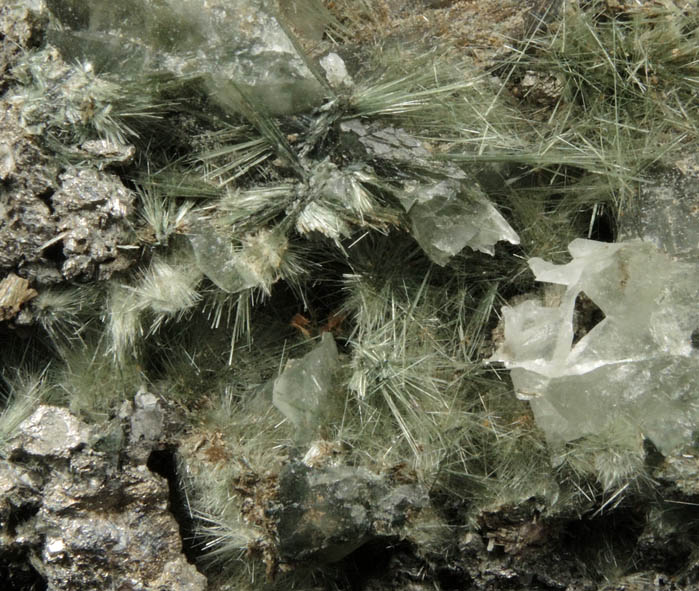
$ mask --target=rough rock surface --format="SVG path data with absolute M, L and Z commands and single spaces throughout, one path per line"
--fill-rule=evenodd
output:
M 45 2 L 41 0 L 34 0 L 23 2 L 10 0 L 0 4 L 0 92 L 4 90 L 8 80 L 7 74 L 24 49 L 37 46 L 42 40 L 48 21 L 48 13 Z
M 284 467 L 280 474 L 278 532 L 281 558 L 286 561 L 310 560 L 323 563 L 336 562 L 371 540 L 384 536 L 397 535 L 412 511 L 417 512 L 427 504 L 427 493 L 417 485 L 404 485 L 391 489 L 382 478 L 364 469 L 344 466 L 332 466 L 312 468 L 298 461 Z
M 26 279 L 21 278 L 11 273 L 0 282 L 0 321 L 14 318 L 19 312 L 23 304 L 34 298 L 37 294 L 36 290 L 28 287 L 29 283 Z
M 3 565 L 17 579 L 27 556 L 34 555 L 33 565 L 51 590 L 93 589 L 168 590 L 196 591 L 206 589 L 206 579 L 184 558 L 178 524 L 168 509 L 168 485 L 165 479 L 149 470 L 143 450 L 132 454 L 128 448 L 119 449 L 124 434 L 118 424 L 111 430 L 123 436 L 115 438 L 108 428 L 103 435 L 62 408 L 41 405 L 35 413 L 21 424 L 16 435 L 6 446 L 7 459 L 0 462 L 0 554 Z M 142 431 L 142 413 L 154 415 L 156 403 L 143 393 L 137 401 L 138 409 L 129 423 Z M 140 438 L 135 448 L 155 445 Z M 11 564 L 11 556 L 16 556 L 17 564 Z
M 13 0 L 0 5 L 0 92 L 7 91 L 0 99 L 0 274 L 14 273 L 30 281 L 31 287 L 39 287 L 67 280 L 103 279 L 131 264 L 126 251 L 118 249 L 128 228 L 126 220 L 132 209 L 133 195 L 116 176 L 101 171 L 102 165 L 125 161 L 125 157 L 116 158 L 95 141 L 73 148 L 82 168 L 67 167 L 44 145 L 55 139 L 55 130 L 47 130 L 48 120 L 60 106 L 39 91 L 11 85 L 18 80 L 18 70 L 27 70 L 27 50 L 37 48 L 44 42 L 49 19 L 46 3 L 41 0 Z M 59 85 L 60 75 L 71 69 L 53 50 L 45 52 L 53 61 L 42 66 L 53 78 L 43 83 Z M 84 167 L 86 161 L 98 159 L 99 170 Z
M 0 101 L 0 129 L 2 133 L 0 144 L 0 177 L 4 181 L 0 186 L 0 271 L 13 271 L 37 285 L 44 285 L 72 279 L 106 279 L 115 271 L 126 268 L 130 262 L 124 251 L 117 249 L 127 228 L 126 219 L 131 211 L 134 196 L 116 176 L 98 170 L 69 168 L 61 172 L 56 161 L 51 161 L 22 127 L 18 110 L 6 101 Z

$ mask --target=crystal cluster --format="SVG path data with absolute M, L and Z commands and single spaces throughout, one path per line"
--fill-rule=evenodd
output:
M 699 374 L 699 355 L 695 343 L 699 318 L 699 267 L 694 264 L 674 261 L 650 243 L 631 241 L 612 244 L 579 239 L 568 245 L 573 261 L 560 266 L 534 257 L 529 264 L 538 281 L 566 286 L 559 306 L 548 307 L 530 299 L 513 307 L 504 307 L 505 339 L 491 360 L 504 362 L 511 374 L 517 397 L 529 400 L 537 422 L 552 443 L 572 440 L 587 435 L 600 433 L 617 420 L 630 421 L 665 454 L 691 439 L 699 420 L 699 396 L 696 385 Z M 576 300 L 582 292 L 604 312 L 604 319 L 574 343 L 574 321 Z
M 203 77 L 213 94 L 222 98 L 230 91 L 228 84 L 232 79 L 262 107 L 275 114 L 295 112 L 313 106 L 322 96 L 322 88 L 265 2 L 261 0 L 192 0 L 185 2 L 162 2 L 150 0 L 135 0 L 126 4 L 101 1 L 82 3 L 71 0 L 56 0 L 50 4 L 62 26 L 51 31 L 51 42 L 65 54 L 76 60 L 93 63 L 101 71 L 117 71 L 123 76 L 138 75 L 144 71 L 160 75 Z
M 424 143 L 402 130 L 390 127 L 367 126 L 357 119 L 343 122 L 340 127 L 347 147 L 367 160 L 404 170 L 420 170 L 426 176 L 402 179 L 392 187 L 392 192 L 406 213 L 411 226 L 411 233 L 428 257 L 435 263 L 442 266 L 467 246 L 474 250 L 493 255 L 495 242 L 504 241 L 519 245 L 519 236 L 488 199 L 476 180 L 454 165 L 434 162 L 430 157 L 430 153 Z M 437 180 L 424 180 L 432 176 Z

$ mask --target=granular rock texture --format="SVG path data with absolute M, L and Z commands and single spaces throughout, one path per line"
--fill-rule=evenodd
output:
M 23 50 L 39 45 L 42 40 L 48 21 L 48 12 L 44 0 L 34 0 L 27 2 L 19 2 L 7 0 L 0 7 L 0 91 L 3 91 L 8 80 L 6 76 L 14 63 L 21 55 Z
M 309 559 L 322 562 L 337 562 L 370 540 L 379 539 L 383 535 L 396 537 L 411 511 L 418 512 L 427 502 L 427 492 L 416 486 L 404 485 L 391 490 L 381 478 L 365 470 L 338 466 L 334 467 L 310 468 L 302 463 L 291 463 L 284 468 L 280 475 L 279 521 L 278 528 L 280 552 L 284 560 L 292 561 Z
M 19 112 L 7 101 L 0 101 L 0 129 L 2 133 L 0 144 L 0 177 L 3 181 L 0 187 L 0 270 L 16 272 L 36 285 L 45 285 L 73 279 L 107 279 L 115 270 L 124 269 L 130 264 L 125 252 L 118 248 L 128 227 L 126 223 L 135 196 L 115 175 L 91 169 L 69 168 L 61 172 L 58 163 L 48 157 L 22 127 Z
M 33 565 L 51 590 L 94 589 L 168 590 L 196 591 L 206 589 L 206 579 L 184 558 L 178 524 L 168 509 L 168 486 L 165 479 L 149 470 L 141 453 L 129 454 L 113 445 L 121 429 L 118 423 L 105 430 L 104 436 L 62 408 L 41 405 L 19 428 L 17 434 L 7 445 L 8 459 L 0 461 L 0 557 L 1 567 L 17 574 L 27 556 L 34 555 Z M 12 556 L 17 557 L 17 564 L 12 564 Z
M 3 131 L 2 154 L 0 173 L 4 181 L 0 189 L 0 270 L 13 271 L 39 285 L 44 285 L 72 279 L 105 279 L 114 271 L 129 266 L 128 258 L 117 248 L 127 227 L 126 222 L 134 197 L 116 176 L 98 170 L 70 168 L 60 173 L 56 163 L 51 163 L 36 144 L 23 133 L 14 110 L 6 105 L 0 120 L 0 127 Z

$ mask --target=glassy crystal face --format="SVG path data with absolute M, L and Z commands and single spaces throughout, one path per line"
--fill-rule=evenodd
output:
M 556 265 L 535 257 L 528 262 L 538 281 L 565 286 L 559 307 L 547 307 L 533 300 L 503 309 L 505 339 L 490 361 L 502 361 L 510 369 L 515 391 L 520 398 L 529 400 L 538 424 L 553 444 L 601 432 L 618 419 L 629 420 L 665 454 L 690 440 L 699 422 L 699 394 L 696 385 L 699 374 L 699 353 L 691 337 L 699 325 L 699 265 L 673 261 L 650 243 L 634 241 L 613 244 L 577 239 L 568 246 L 573 259 L 566 265 Z M 602 312 L 605 317 L 574 344 L 575 301 L 583 291 Z
M 418 180 L 419 176 L 397 182 L 394 188 L 394 193 L 407 215 L 411 228 L 411 233 L 431 261 L 442 266 L 466 247 L 492 255 L 496 242 L 503 241 L 519 245 L 519 236 L 489 200 L 474 178 L 469 177 L 464 171 L 453 165 L 444 163 L 436 164 L 430 157 L 430 153 L 422 142 L 401 129 L 387 127 L 367 126 L 357 119 L 342 122 L 340 129 L 348 146 L 350 151 L 362 148 L 364 158 L 409 170 L 412 166 L 429 172 L 428 177 L 434 177 L 439 180 L 430 181 Z
M 464 181 L 453 179 L 447 179 L 429 184 L 422 184 L 406 191 L 401 200 L 403 204 L 411 203 L 407 209 L 412 226 L 412 234 L 425 252 L 433 262 L 443 266 L 454 256 L 466 247 L 493 255 L 495 242 L 505 241 L 515 244 L 519 244 L 519 237 L 503 217 L 476 187 L 471 187 L 469 191 L 465 190 Z
M 320 343 L 310 352 L 300 359 L 289 361 L 281 375 L 275 380 L 273 388 L 273 403 L 296 428 L 298 439 L 307 441 L 311 439 L 318 427 L 326 421 L 333 405 L 332 394 L 333 377 L 339 363 L 337 348 L 333 336 L 329 333 L 324 333 Z
M 211 227 L 201 224 L 198 230 L 190 234 L 190 241 L 198 268 L 221 289 L 228 293 L 238 293 L 246 289 L 259 288 L 267 293 L 278 278 L 283 255 L 287 248 L 286 237 L 273 231 L 264 231 L 244 237 L 236 248 L 230 239 L 218 233 Z
M 651 181 L 641 184 L 638 195 L 619 219 L 619 233 L 624 238 L 640 237 L 655 244 L 671 255 L 681 257 L 699 256 L 699 154 L 690 154 L 675 162 L 673 167 L 659 175 Z
M 67 58 L 93 63 L 97 70 L 118 72 L 122 77 L 137 76 L 144 72 L 206 78 L 213 96 L 228 102 L 231 80 L 253 100 L 274 114 L 286 114 L 313 107 L 323 96 L 322 88 L 282 27 L 263 0 L 196 0 L 178 1 L 130 0 L 126 2 L 109 2 L 101 0 L 85 3 L 74 0 L 51 0 L 48 4 L 62 26 L 51 31 L 51 40 Z

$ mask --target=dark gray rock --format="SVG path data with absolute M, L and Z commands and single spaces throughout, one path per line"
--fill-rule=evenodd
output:
M 19 426 L 17 435 L 9 442 L 8 453 L 10 457 L 25 456 L 54 459 L 60 458 L 69 459 L 73 452 L 83 447 L 87 444 L 90 434 L 89 428 L 64 408 L 42 405 L 27 419 Z
M 126 269 L 130 263 L 118 248 L 127 229 L 125 221 L 131 210 L 134 196 L 116 176 L 89 169 L 69 169 L 59 177 L 61 185 L 58 191 L 51 196 L 56 218 L 56 229 L 62 237 L 62 254 L 65 260 L 60 267 L 64 279 L 87 278 L 107 279 L 114 271 Z
M 58 170 L 49 160 L 31 138 L 27 137 L 21 125 L 19 111 L 5 101 L 0 101 L 0 151 L 2 155 L 0 193 L 0 269 L 11 271 L 33 266 L 44 267 L 41 277 L 42 284 L 61 280 L 60 273 L 53 262 L 46 258 L 42 246 L 54 236 L 55 228 L 51 210 L 45 199 L 55 190 Z
M 131 456 L 126 448 L 120 453 L 103 451 L 105 436 L 97 427 L 89 427 L 62 407 L 40 406 L 35 413 L 21 424 L 15 437 L 8 442 L 9 460 L 0 463 L 0 563 L 11 564 L 9 557 L 20 553 L 36 555 L 33 565 L 46 581 L 49 590 L 108 589 L 204 591 L 207 580 L 184 558 L 178 524 L 168 508 L 168 485 L 165 479 L 149 470 L 141 451 Z M 160 410 L 149 394 L 140 394 L 135 414 Z M 158 434 L 153 430 L 152 446 Z
M 128 226 L 127 219 L 132 210 L 134 196 L 116 176 L 92 169 L 69 168 L 60 174 L 57 162 L 50 160 L 23 127 L 19 110 L 7 102 L 0 101 L 0 173 L 3 181 L 0 185 L 0 271 L 11 271 L 30 280 L 35 285 L 44 285 L 72 279 L 106 279 L 114 272 L 128 267 L 132 260 L 117 246 L 124 243 Z
M 0 460 L 0 532 L 5 533 L 14 515 L 27 508 L 37 508 L 41 502 L 40 494 L 43 484 L 43 477 L 36 472 L 5 460 Z
M 299 461 L 286 466 L 280 473 L 278 522 L 279 549 L 282 560 L 291 562 L 307 560 L 323 563 L 337 562 L 370 540 L 382 537 L 399 536 L 411 513 L 417 513 L 427 502 L 425 490 L 416 485 L 402 485 L 393 490 L 383 478 L 364 469 L 344 466 L 333 466 L 311 468 Z

